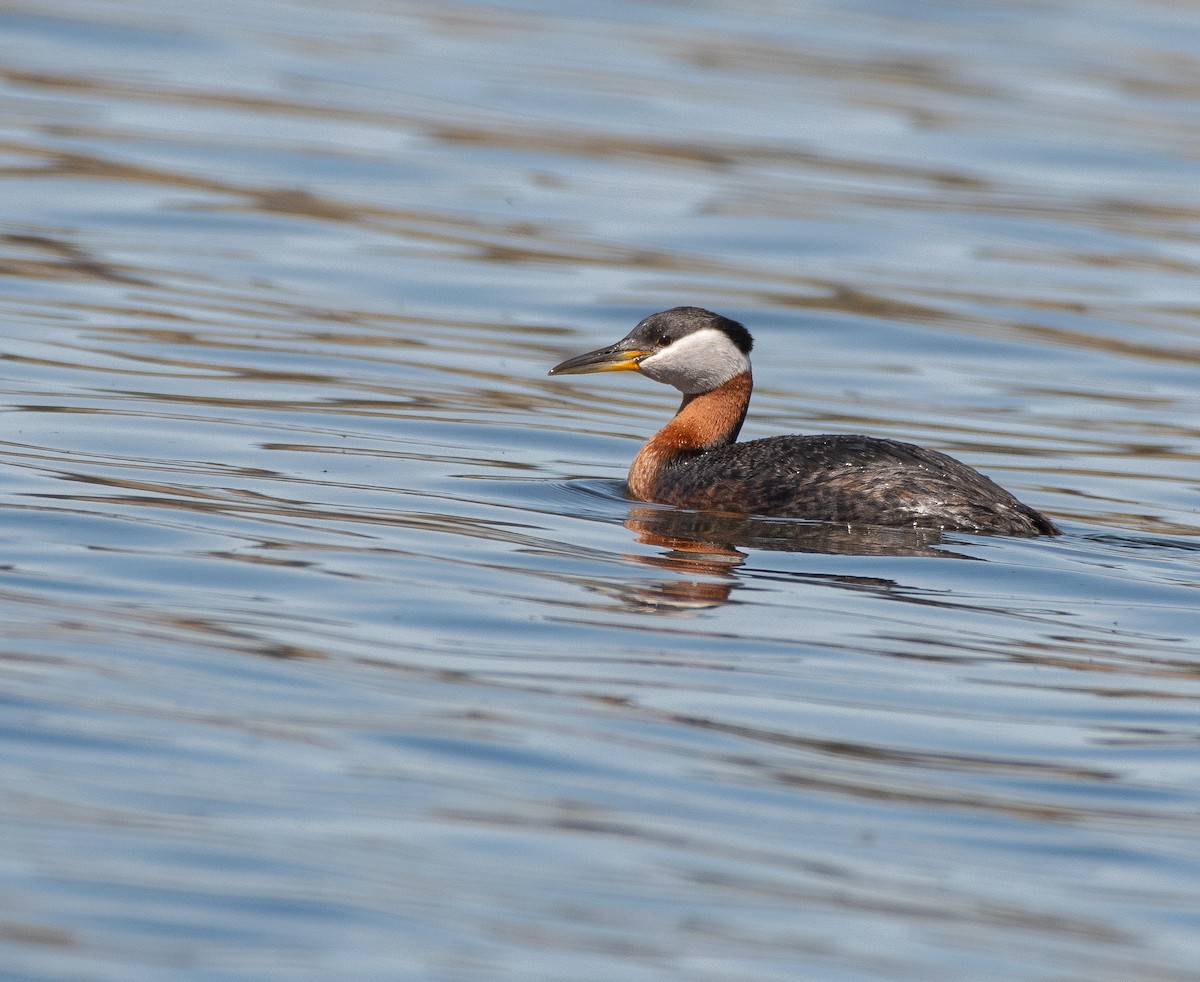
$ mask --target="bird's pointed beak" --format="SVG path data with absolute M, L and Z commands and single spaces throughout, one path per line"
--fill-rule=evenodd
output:
M 570 358 L 557 365 L 549 371 L 548 375 L 584 374 L 601 372 L 638 370 L 640 360 L 651 353 L 644 348 L 632 346 L 626 339 L 612 345 Z

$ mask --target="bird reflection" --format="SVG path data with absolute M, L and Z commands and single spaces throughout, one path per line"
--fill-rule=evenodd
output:
M 664 550 L 658 555 L 629 557 L 637 562 L 687 576 L 697 576 L 705 579 L 675 578 L 652 584 L 632 585 L 622 592 L 622 600 L 661 612 L 683 612 L 719 606 L 729 601 L 734 587 L 740 583 L 734 572 L 747 560 L 747 550 L 866 556 L 921 556 L 968 559 L 975 558 L 945 549 L 941 531 L 931 529 L 833 525 L 645 506 L 631 508 L 623 525 L 637 536 L 637 541 Z M 891 593 L 898 584 L 889 578 L 813 573 L 794 576 L 861 589 Z
M 731 556 L 744 557 L 739 548 L 775 551 L 866 556 L 925 556 L 971 558 L 943 549 L 943 533 L 936 529 L 859 526 L 777 519 L 666 508 L 635 507 L 630 510 L 624 526 L 638 535 L 638 541 L 690 554 L 720 556 L 727 566 Z

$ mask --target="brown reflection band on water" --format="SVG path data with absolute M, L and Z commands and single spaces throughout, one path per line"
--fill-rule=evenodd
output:
M 7 256 L 0 259 L 0 275 L 20 278 L 57 280 L 70 279 L 88 280 L 92 279 L 141 286 L 151 286 L 150 280 L 126 272 L 115 265 L 97 259 L 81 246 L 62 238 L 39 234 L 25 234 L 12 233 L 0 235 L 0 241 L 12 246 L 26 249 L 38 255 L 31 257 Z
M 978 774 L 1080 783 L 1109 783 L 1121 777 L 1117 772 L 1029 760 L 904 749 L 847 741 L 834 741 L 682 714 L 667 714 L 672 723 L 723 733 L 745 740 L 787 748 L 812 755 L 821 760 L 842 760 L 886 767 L 892 778 L 882 781 L 875 772 L 856 780 L 845 768 L 786 766 L 775 760 L 756 759 L 753 754 L 737 755 L 738 766 L 763 773 L 778 783 L 872 799 L 926 806 L 930 805 L 1010 815 L 1041 820 L 1077 822 L 1100 817 L 1130 820 L 1158 818 L 1154 809 L 1105 807 L 1100 814 L 1094 809 L 963 790 L 954 792 L 902 777 L 913 772 L 965 771 Z
M 196 173 L 142 165 L 76 151 L 3 141 L 0 150 L 44 160 L 42 165 L 2 167 L 0 175 L 95 179 L 191 189 L 234 199 L 234 203 L 209 203 L 208 209 L 247 210 L 346 223 L 387 232 L 409 239 L 465 249 L 467 257 L 489 263 L 559 263 L 651 269 L 757 285 L 726 290 L 711 285 L 705 290 L 711 300 L 741 294 L 762 303 L 928 322 L 948 317 L 938 295 L 926 303 L 875 294 L 834 280 L 763 268 L 758 265 L 658 248 L 631 247 L 562 233 L 542 223 L 484 220 L 459 213 L 391 208 L 315 194 L 310 189 L 246 185 Z M 981 184 L 977 178 L 889 161 L 825 155 L 788 146 L 759 145 L 742 140 L 723 147 L 612 132 L 601 133 L 528 127 L 515 121 L 454 123 L 420 114 L 325 105 L 237 93 L 157 87 L 88 77 L 0 69 L 0 77 L 18 86 L 74 91 L 88 96 L 221 107 L 233 111 L 366 122 L 398 129 L 421 131 L 444 142 L 478 144 L 598 158 L 615 156 L 674 164 L 689 163 L 706 167 L 774 161 L 802 170 L 823 169 L 839 174 L 860 173 L 896 180 L 962 188 Z M 957 204 L 971 213 L 987 211 L 988 199 Z M 782 202 L 770 201 L 769 211 L 773 216 L 787 211 Z M 90 259 L 93 272 L 105 267 Z
M 61 598 L 44 589 L 37 592 L 0 588 L 0 602 L 18 609 L 35 610 L 44 615 L 30 620 L 29 630 L 11 623 L 6 626 L 5 648 L 0 653 L 0 662 L 48 660 L 62 661 L 61 655 L 38 655 L 38 649 L 57 640 L 94 645 L 97 638 L 149 645 L 155 648 L 195 645 L 241 654 L 280 659 L 326 659 L 330 654 L 321 647 L 278 640 L 261 624 L 254 626 L 248 621 L 240 626 L 227 612 L 220 617 L 205 613 L 184 613 L 177 607 L 168 610 L 152 603 L 89 604 L 73 593 Z M 271 616 L 259 610 L 254 615 L 261 622 L 271 622 Z M 306 627 L 311 631 L 319 622 L 314 618 Z M 295 617 L 291 614 L 290 624 L 295 627 Z
M 961 319 L 946 310 L 945 301 L 956 297 L 942 287 L 924 303 L 902 298 L 869 291 L 834 279 L 771 270 L 734 261 L 664 249 L 627 246 L 578 237 L 532 222 L 497 222 L 445 212 L 391 208 L 331 198 L 305 189 L 245 185 L 190 173 L 3 140 L 0 150 L 45 161 L 41 165 L 0 167 L 0 176 L 33 176 L 114 181 L 192 189 L 235 200 L 231 203 L 208 203 L 211 210 L 247 210 L 352 224 L 408 239 L 462 250 L 463 257 L 490 264 L 551 263 L 645 269 L 707 279 L 703 291 L 710 302 L 752 302 L 756 304 L 931 324 L 949 320 L 958 327 Z M 0 237 L 0 242 L 42 255 L 0 257 L 0 276 L 97 279 L 146 287 L 155 286 L 146 269 L 136 273 L 97 257 L 64 235 L 12 234 Z M 1105 351 L 1128 357 L 1179 364 L 1197 359 L 1195 347 L 1128 340 L 1013 318 L 1001 326 L 1012 333 L 1058 347 Z M 1011 303 L 1011 297 L 967 297 L 977 303 Z M 696 283 L 680 283 L 679 292 L 696 292 Z M 989 211 L 985 204 L 971 204 L 968 211 Z M 708 279 L 726 280 L 724 286 Z
M 920 196 L 919 209 L 954 210 L 969 214 L 1059 215 L 1064 223 L 1083 223 L 1144 235 L 1149 225 L 1160 236 L 1191 234 L 1179 226 L 1200 219 L 1200 210 L 1178 201 L 1166 205 L 1141 199 L 1029 197 L 1024 188 L 996 188 L 975 173 L 917 165 L 880 157 L 822 153 L 790 143 L 775 144 L 743 139 L 701 142 L 581 128 L 533 126 L 512 118 L 448 120 L 454 110 L 427 113 L 331 104 L 240 92 L 161 85 L 150 81 L 0 68 L 0 77 L 16 88 L 68 91 L 89 98 L 212 107 L 240 113 L 357 122 L 425 135 L 439 141 L 593 158 L 619 157 L 668 165 L 722 168 L 757 163 L 782 164 L 799 173 L 818 171 L 879 177 L 890 184 L 933 186 L 935 193 Z M 923 303 L 912 300 L 921 288 L 908 283 L 905 299 L 871 294 L 840 283 L 713 257 L 633 247 L 563 234 L 545 224 L 491 220 L 455 213 L 388 208 L 315 194 L 307 189 L 247 186 L 201 174 L 140 165 L 63 149 L 5 141 L 1 150 L 47 160 L 41 166 L 0 168 L 0 175 L 90 178 L 195 189 L 237 199 L 207 207 L 246 209 L 377 228 L 418 241 L 439 243 L 465 250 L 470 258 L 489 263 L 582 263 L 680 272 L 699 277 L 723 277 L 741 284 L 735 292 L 709 284 L 704 291 L 711 302 L 741 293 L 763 303 L 929 322 L 948 318 L 944 283 Z M 751 198 L 707 206 L 710 211 L 786 216 L 798 209 L 809 215 L 817 198 L 834 213 L 913 206 L 913 201 L 892 191 L 872 193 L 854 184 L 849 200 L 839 202 L 837 185 L 826 186 L 817 197 L 805 183 L 793 187 L 785 183 L 748 188 Z M 821 58 L 816 53 L 800 74 L 839 79 L 851 67 L 856 78 L 877 77 L 918 90 L 978 94 L 952 62 L 931 66 L 902 59 Z M 1106 348 L 1094 336 L 1013 321 L 1004 328 L 1055 345 Z M 1117 353 L 1173 361 L 1197 357 L 1193 348 L 1113 341 Z M 700 42 L 674 42 L 687 62 L 737 54 L 739 41 L 723 36 L 719 46 Z M 89 257 L 74 268 L 124 277 L 130 275 Z M 753 49 L 763 46 L 765 64 L 774 64 L 779 54 L 770 42 L 742 41 Z M 67 136 L 100 133 L 95 127 L 59 126 Z M 1011 307 L 1011 295 L 984 299 Z M 118 142 L 123 134 L 107 130 L 99 135 Z M 1128 315 L 1145 317 L 1146 304 Z M 1046 298 L 1026 298 L 1032 307 Z M 1146 262 L 1143 252 L 1129 261 Z
M 209 193 L 234 202 L 208 203 L 209 210 L 244 210 L 347 223 L 414 241 L 458 248 L 468 258 L 487 263 L 562 263 L 681 272 L 697 275 L 764 280 L 820 292 L 835 292 L 835 284 L 794 275 L 777 274 L 723 260 L 666 250 L 624 246 L 564 234 L 546 226 L 528 222 L 486 221 L 478 216 L 467 218 L 455 213 L 384 207 L 336 199 L 303 189 L 245 185 L 181 171 L 139 165 L 75 151 L 50 150 L 38 145 L 0 141 L 0 151 L 44 161 L 37 165 L 0 167 L 0 177 L 8 176 L 115 181 L 140 185 L 173 187 Z M 80 253 L 78 245 L 56 239 L 55 251 Z M 93 272 L 101 266 L 91 259 Z
M 506 118 L 500 125 L 479 117 L 460 122 L 450 121 L 445 111 L 436 116 L 409 112 L 323 104 L 235 92 L 157 86 L 63 73 L 46 73 L 0 68 L 0 77 L 14 86 L 72 91 L 91 96 L 125 100 L 130 99 L 222 108 L 244 112 L 360 122 L 421 132 L 444 142 L 577 155 L 593 159 L 621 157 L 722 167 L 748 162 L 800 164 L 842 174 L 850 173 L 924 181 L 937 186 L 988 186 L 982 179 L 965 173 L 908 165 L 895 160 L 836 156 L 815 152 L 790 143 L 678 139 L 640 134 L 634 137 L 620 131 L 601 131 L 588 127 L 530 125 Z

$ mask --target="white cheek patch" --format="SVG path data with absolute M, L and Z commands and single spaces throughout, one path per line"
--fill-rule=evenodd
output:
M 649 378 L 673 386 L 685 394 L 697 394 L 709 391 L 750 368 L 749 360 L 725 333 L 715 329 L 706 328 L 678 339 L 661 351 L 640 361 L 639 370 Z

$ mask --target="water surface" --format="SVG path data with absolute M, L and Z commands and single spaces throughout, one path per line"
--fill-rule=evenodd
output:
M 0 461 L 0 959 L 13 979 L 1134 979 L 1200 979 L 1200 637 L 1198 508 L 1200 16 L 1173 3 L 1024 5 L 792 4 L 493 4 L 141 3 L 28 0 L 0 13 L 0 405 L 5 423 Z M 638 377 L 545 378 L 558 360 L 618 338 L 646 313 L 683 302 L 708 306 L 747 322 L 756 337 L 756 395 L 744 433 L 865 432 L 933 445 L 979 467 L 1063 525 L 1053 541 L 837 528 L 691 514 L 625 500 L 621 481 L 635 449 L 674 409 L 674 395 Z

